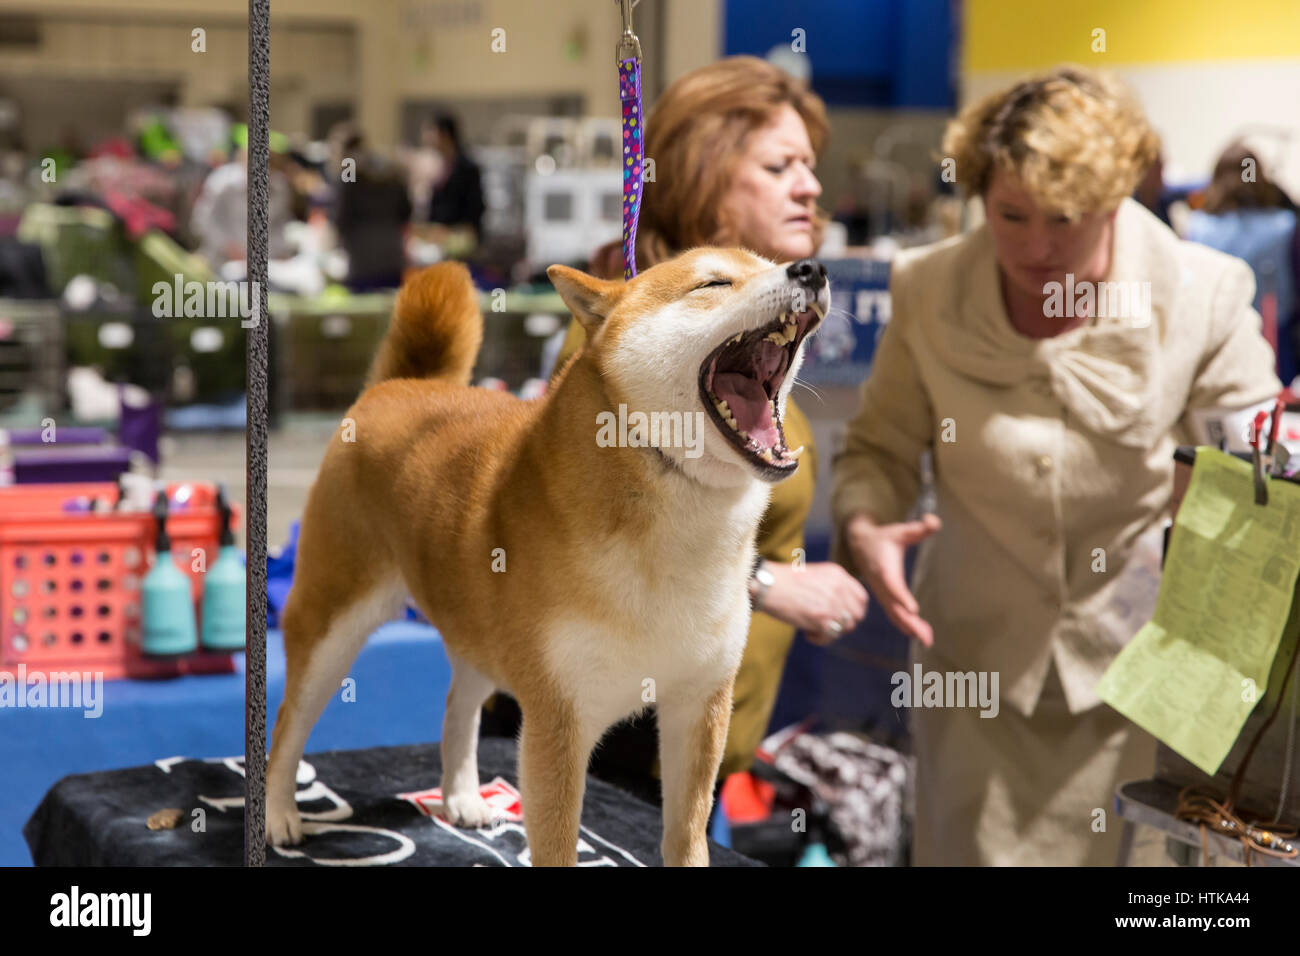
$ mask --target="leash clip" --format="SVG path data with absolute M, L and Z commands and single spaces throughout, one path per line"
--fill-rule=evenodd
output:
M 642 59 L 642 52 L 639 39 L 633 30 L 632 10 L 641 0 L 614 0 L 620 5 L 622 18 L 623 32 L 616 47 L 616 62 L 621 63 L 626 60 L 634 60 L 639 64 Z

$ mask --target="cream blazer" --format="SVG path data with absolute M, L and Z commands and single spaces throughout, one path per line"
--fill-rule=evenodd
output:
M 885 523 L 905 519 L 919 493 L 921 452 L 932 449 L 938 513 L 944 528 L 921 545 L 912 584 L 922 615 L 935 629 L 934 653 L 959 671 L 998 671 L 1001 701 L 1030 717 L 1054 660 L 1072 713 L 1098 705 L 1095 688 L 1106 667 L 1154 611 L 1163 526 L 1171 496 L 1174 445 L 1190 440 L 1188 412 L 1198 408 L 1241 408 L 1269 399 L 1279 391 L 1272 350 L 1260 333 L 1251 269 L 1237 258 L 1182 240 L 1134 200 L 1124 200 L 1115 220 L 1111 281 L 1150 282 L 1149 317 L 1101 318 L 1054 338 L 1034 340 L 1015 331 L 1005 312 L 988 228 L 898 255 L 891 273 L 892 308 L 843 451 L 834 459 L 835 558 L 851 568 L 842 538 L 843 522 L 859 511 Z

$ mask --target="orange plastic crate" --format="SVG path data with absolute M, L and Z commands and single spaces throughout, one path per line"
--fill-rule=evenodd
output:
M 27 674 L 72 670 L 102 672 L 104 679 L 173 676 L 188 673 L 230 673 L 233 669 L 232 654 L 202 651 L 176 658 L 150 658 L 141 652 L 140 584 L 154 561 L 155 522 L 151 513 L 65 513 L 65 503 L 80 498 L 117 500 L 118 488 L 112 483 L 76 484 L 29 484 L 0 489 L 0 663 L 7 671 L 23 663 Z M 166 524 L 175 563 L 191 577 L 196 616 L 202 595 L 203 573 L 192 570 L 194 548 L 204 549 L 205 567 L 217 559 L 220 521 L 214 486 L 188 482 L 193 491 L 187 508 L 170 511 Z M 170 498 L 181 483 L 166 486 Z

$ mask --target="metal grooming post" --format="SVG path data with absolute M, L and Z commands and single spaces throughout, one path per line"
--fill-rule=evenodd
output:
M 253 324 L 247 329 L 246 400 L 246 521 L 247 585 L 246 608 L 245 803 L 244 865 L 258 867 L 265 865 L 266 693 L 266 591 L 268 316 L 267 307 L 269 136 L 269 0 L 249 0 L 248 31 L 249 108 L 247 181 L 248 221 L 247 280 L 252 282 Z

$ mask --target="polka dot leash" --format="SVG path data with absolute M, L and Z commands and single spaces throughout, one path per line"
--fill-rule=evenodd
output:
M 622 198 L 624 277 L 628 281 L 637 274 L 635 255 L 636 234 L 642 196 L 644 145 L 644 124 L 643 120 L 640 58 L 619 60 L 619 75 L 622 122 L 623 193 Z

